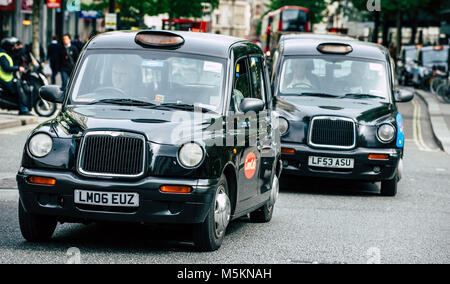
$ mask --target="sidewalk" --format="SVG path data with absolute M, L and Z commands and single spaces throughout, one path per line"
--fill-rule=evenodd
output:
M 424 100 L 427 105 L 430 117 L 432 128 L 433 133 L 440 147 L 446 152 L 450 155 L 450 105 L 440 101 L 436 96 L 428 92 L 421 90 L 416 90 L 416 94 Z
M 15 127 L 32 124 L 36 124 L 38 121 L 38 117 L 36 116 L 21 116 L 17 115 L 18 111 L 10 111 L 0 110 L 0 129 L 10 128 Z

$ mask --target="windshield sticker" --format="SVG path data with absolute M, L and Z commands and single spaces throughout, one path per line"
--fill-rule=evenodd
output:
M 375 63 L 371 63 L 370 62 L 369 67 L 371 71 L 375 71 L 382 72 L 383 68 L 384 67 L 380 64 Z
M 205 61 L 204 63 L 203 70 L 209 72 L 221 73 L 222 69 L 222 64 L 220 63 L 209 61 Z
M 162 95 L 155 95 L 155 103 L 159 104 L 164 103 L 164 101 L 165 97 Z
M 254 176 L 256 171 L 257 165 L 257 160 L 255 154 L 252 152 L 250 152 L 246 157 L 245 159 L 244 170 L 245 175 L 247 179 L 252 179 Z
M 156 60 L 144 60 L 142 63 L 142 67 L 147 68 L 152 68 L 157 67 L 161 68 L 164 67 L 164 61 Z
M 403 148 L 404 146 L 404 125 L 402 116 L 399 112 L 396 117 L 397 125 L 397 139 L 396 146 L 399 148 Z

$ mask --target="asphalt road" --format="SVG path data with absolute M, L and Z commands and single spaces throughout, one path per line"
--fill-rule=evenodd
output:
M 433 140 L 424 104 L 417 98 L 412 102 L 400 106 L 406 124 L 406 149 L 404 178 L 399 185 L 399 194 L 394 198 L 378 196 L 378 184 L 316 180 L 284 179 L 272 222 L 265 224 L 254 224 L 243 218 L 231 224 L 222 248 L 218 251 L 210 253 L 197 252 L 191 245 L 188 227 L 117 225 L 93 224 L 87 225 L 67 224 L 59 225 L 52 242 L 40 244 L 27 243 L 21 237 L 17 216 L 17 192 L 14 177 L 20 163 L 21 152 L 30 127 L 0 130 L 0 263 L 67 263 L 77 258 L 82 263 L 311 263 L 365 263 L 370 262 L 393 263 L 450 263 L 450 155 L 439 150 Z

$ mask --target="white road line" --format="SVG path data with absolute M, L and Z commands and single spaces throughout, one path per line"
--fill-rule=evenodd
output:
M 14 202 L 18 201 L 19 197 L 19 193 L 18 190 L 0 190 L 0 202 Z

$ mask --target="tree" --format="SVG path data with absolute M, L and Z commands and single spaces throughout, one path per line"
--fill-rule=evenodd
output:
M 297 6 L 301 6 L 306 8 L 309 9 L 310 15 L 310 19 L 312 24 L 318 23 L 322 21 L 323 17 L 324 17 L 323 12 L 327 7 L 327 5 L 326 1 L 310 0 L 271 0 L 269 7 L 270 10 L 276 10 L 284 6 L 294 5 Z
M 40 23 L 39 23 L 41 7 L 41 0 L 35 0 L 33 1 L 32 12 L 32 52 L 35 58 L 39 61 L 40 59 Z

